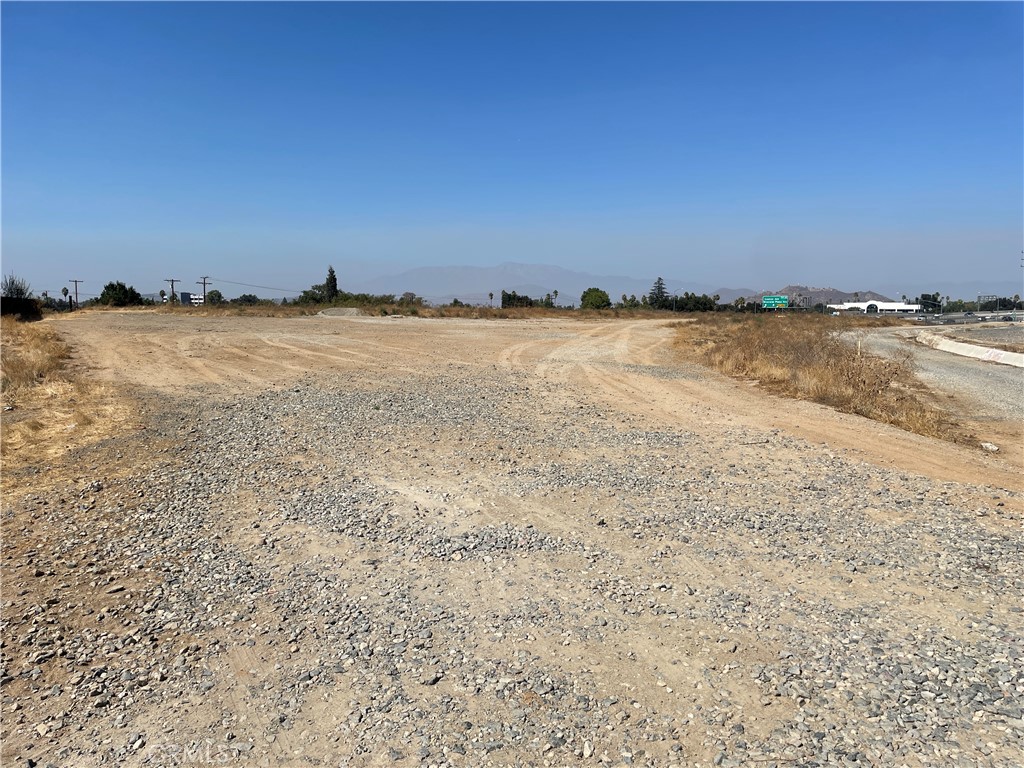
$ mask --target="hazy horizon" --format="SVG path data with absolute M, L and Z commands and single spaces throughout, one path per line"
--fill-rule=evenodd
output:
M 53 294 L 78 277 L 86 297 L 116 279 L 152 294 L 177 277 L 185 289 L 202 275 L 296 291 L 321 281 L 328 263 L 345 279 L 361 280 L 424 266 L 546 264 L 598 275 L 663 276 L 695 284 L 758 289 L 794 284 L 912 295 L 939 285 L 1020 286 L 1024 199 L 1024 5 L 1005 3 L 710 3 L 66 4 L 4 3 L 2 13 L 2 268 Z

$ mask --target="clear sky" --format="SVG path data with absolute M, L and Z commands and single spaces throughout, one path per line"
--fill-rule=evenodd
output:
M 87 293 L 120 279 L 148 294 L 172 276 L 191 283 L 202 275 L 299 290 L 322 280 L 328 262 L 342 277 L 428 265 L 542 263 L 595 273 L 669 276 L 725 286 L 764 287 L 797 283 L 860 290 L 902 284 L 911 296 L 940 280 L 1020 283 L 1024 225 L 1024 5 L 1020 3 L 34 3 L 2 3 L 2 271 L 25 277 L 38 290 L 59 291 L 69 278 L 82 278 Z

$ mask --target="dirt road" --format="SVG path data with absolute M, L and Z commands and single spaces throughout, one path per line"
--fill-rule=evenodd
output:
M 881 462 L 932 475 L 935 479 L 986 480 L 1003 486 L 1024 470 L 1024 454 L 1013 450 L 995 460 L 810 404 L 773 398 L 703 370 L 682 370 L 672 357 L 670 324 L 658 321 L 581 324 L 573 321 L 527 321 L 517 322 L 392 318 L 183 318 L 127 313 L 78 316 L 61 329 L 79 352 L 80 360 L 100 379 L 171 392 L 203 391 L 204 396 L 219 397 L 286 383 L 306 374 L 359 371 L 369 378 L 424 372 L 437 364 L 485 368 L 496 365 L 532 375 L 543 381 L 585 386 L 587 395 L 632 411 L 690 426 L 694 404 L 721 411 L 719 422 L 785 429 L 794 435 Z M 994 413 L 991 420 L 1002 416 L 1001 427 L 1020 433 L 1020 424 L 1004 413 Z
M 1019 452 L 993 454 L 928 440 L 811 404 L 781 400 L 674 358 L 672 328 L 660 321 L 499 321 L 399 318 L 238 318 L 81 312 L 59 323 L 81 370 L 124 390 L 137 411 L 110 439 L 69 451 L 42 468 L 12 459 L 5 478 L 3 756 L 61 764 L 183 765 L 215 760 L 236 765 L 784 765 L 1016 765 L 1024 747 L 1022 464 Z

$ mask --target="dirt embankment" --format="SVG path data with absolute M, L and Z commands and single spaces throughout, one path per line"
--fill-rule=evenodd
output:
M 800 402 L 781 400 L 675 359 L 672 329 L 662 322 L 489 321 L 364 318 L 184 318 L 151 314 L 82 313 L 59 324 L 82 374 L 122 391 L 139 416 L 106 437 L 34 464 L 26 448 L 4 468 L 3 757 L 72 764 L 172 765 L 199 756 L 232 764 L 482 765 L 847 763 L 1012 765 L 1021 752 L 1022 505 L 1019 456 L 983 454 Z

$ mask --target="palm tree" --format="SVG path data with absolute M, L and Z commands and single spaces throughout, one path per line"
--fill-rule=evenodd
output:
M 489 306 L 491 306 L 493 302 L 494 294 L 493 292 L 489 292 L 488 297 L 489 295 Z
M 69 292 L 69 289 L 65 286 L 64 288 L 63 286 L 61 293 L 66 303 Z
M 559 293 L 557 289 L 553 291 L 554 302 L 557 304 L 557 301 Z

